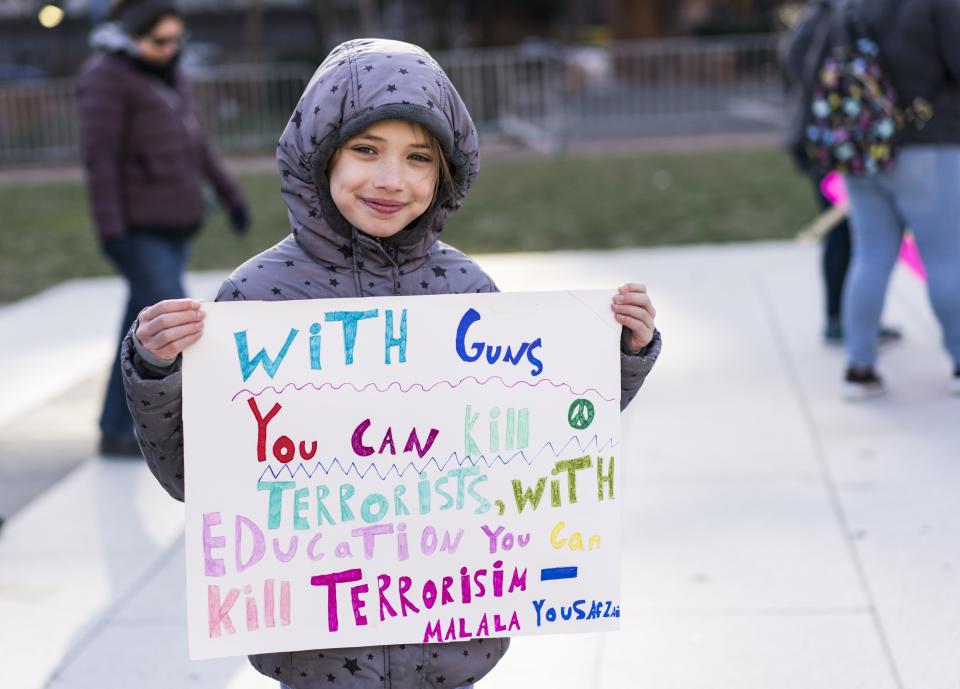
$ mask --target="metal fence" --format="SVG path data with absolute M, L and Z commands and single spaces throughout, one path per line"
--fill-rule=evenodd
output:
M 776 36 L 671 40 L 618 43 L 602 47 L 532 45 L 441 54 L 437 56 L 466 102 L 483 137 L 511 137 L 543 150 L 559 150 L 568 141 L 596 138 L 677 135 L 707 132 L 772 131 L 782 119 L 783 101 L 776 62 Z M 205 126 L 223 150 L 234 152 L 270 152 L 311 75 L 313 66 L 269 65 L 239 66 L 212 67 L 194 76 L 194 91 Z M 72 79 L 0 85 L 0 164 L 77 160 L 78 138 Z

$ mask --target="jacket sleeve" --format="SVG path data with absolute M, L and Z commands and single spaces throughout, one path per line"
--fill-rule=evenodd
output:
M 79 77 L 76 90 L 82 158 L 87 177 L 87 189 L 95 223 L 101 239 L 119 238 L 126 234 L 126 220 L 121 199 L 120 172 L 127 107 L 123 88 L 116 76 L 108 73 L 107 64 L 102 61 L 94 64 Z
M 936 11 L 935 24 L 938 32 L 937 41 L 940 53 L 943 57 L 945 68 L 950 77 L 954 81 L 960 81 L 960 43 L 957 39 L 960 34 L 960 2 L 956 0 L 936 0 Z
M 185 494 L 182 398 L 181 355 L 169 366 L 156 366 L 138 351 L 134 333 L 137 325 L 135 321 L 121 344 L 121 370 L 128 403 L 142 452 L 150 469 L 162 487 L 175 499 L 182 502 Z M 226 280 L 220 290 L 217 301 L 237 301 L 245 298 L 234 282 Z
M 168 368 L 159 368 L 151 365 L 138 353 L 134 340 L 135 322 L 121 344 L 121 367 L 128 405 L 132 416 L 142 452 L 150 469 L 162 487 L 175 499 L 182 502 L 184 498 L 184 466 L 182 413 L 181 356 Z
M 652 341 L 638 353 L 631 353 L 626 344 L 626 332 L 621 338 L 620 366 L 621 376 L 621 399 L 620 406 L 622 411 L 627 407 L 636 395 L 659 356 L 662 345 L 662 340 L 659 330 L 655 330 Z

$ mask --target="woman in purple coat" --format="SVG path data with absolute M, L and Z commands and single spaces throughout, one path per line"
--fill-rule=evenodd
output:
M 195 114 L 188 83 L 177 64 L 185 33 L 182 17 L 170 0 L 132 0 L 116 7 L 110 21 L 97 28 L 90 39 L 96 53 L 83 65 L 77 83 L 77 92 L 83 161 L 86 169 L 89 199 L 102 250 L 128 284 L 129 293 L 121 336 L 141 309 L 160 300 L 185 296 L 183 280 L 191 240 L 201 226 L 205 211 L 203 185 L 208 179 L 228 212 L 233 228 L 240 234 L 248 228 L 249 216 L 244 195 L 210 146 Z M 100 452 L 105 457 L 140 456 L 123 390 L 119 357 L 114 362 L 100 420 L 101 435 Z

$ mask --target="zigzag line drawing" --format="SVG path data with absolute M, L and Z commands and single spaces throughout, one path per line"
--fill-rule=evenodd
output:
M 282 394 L 291 387 L 298 391 L 311 387 L 318 391 L 327 388 L 334 390 L 339 390 L 344 387 L 350 387 L 357 392 L 363 392 L 372 387 L 381 393 L 385 393 L 395 386 L 401 393 L 407 393 L 418 387 L 422 392 L 428 392 L 441 385 L 447 385 L 452 389 L 458 387 L 468 381 L 473 381 L 480 385 L 485 385 L 493 381 L 499 381 L 504 387 L 513 388 L 521 384 L 530 387 L 536 387 L 542 384 L 547 383 L 558 389 L 566 387 L 573 395 L 580 396 L 592 393 L 606 402 L 614 402 L 616 398 L 605 397 L 596 388 L 591 388 L 581 391 L 575 391 L 568 383 L 556 383 L 549 379 L 542 379 L 534 383 L 526 381 L 517 381 L 509 385 L 499 376 L 494 376 L 481 380 L 474 376 L 468 376 L 455 383 L 447 380 L 442 380 L 427 386 L 420 383 L 413 383 L 405 388 L 399 381 L 394 381 L 382 388 L 375 383 L 369 383 L 359 387 L 350 382 L 317 384 L 310 382 L 299 385 L 290 382 L 278 390 L 275 386 L 266 386 L 257 392 L 244 388 L 235 393 L 231 398 L 231 403 L 244 393 L 257 397 L 263 394 L 268 390 L 272 390 L 278 395 Z
M 448 458 L 441 463 L 434 457 L 425 460 L 418 466 L 413 460 L 401 467 L 393 463 L 383 471 L 376 464 L 372 464 L 363 469 L 359 468 L 353 460 L 346 464 L 335 458 L 327 464 L 318 462 L 309 468 L 301 462 L 293 471 L 287 464 L 275 469 L 271 466 L 267 466 L 259 477 L 258 482 L 263 480 L 269 474 L 274 481 L 282 476 L 293 479 L 300 473 L 312 479 L 315 474 L 322 471 L 328 477 L 336 467 L 345 477 L 353 473 L 360 479 L 365 478 L 371 471 L 384 481 L 394 473 L 399 479 L 409 472 L 420 474 L 432 464 L 440 474 L 453 462 L 458 466 L 468 465 L 476 466 L 482 463 L 490 470 L 495 464 L 508 465 L 519 457 L 529 466 L 533 466 L 534 461 L 547 450 L 556 458 L 565 453 L 570 444 L 576 443 L 579 452 L 586 452 L 593 446 L 597 454 L 619 445 L 611 437 L 601 446 L 598 436 L 594 434 L 586 444 L 582 444 L 577 436 L 573 436 L 558 449 L 549 441 L 534 455 L 529 457 L 521 450 L 514 453 L 507 458 L 499 454 L 490 458 L 483 455 L 476 457 L 460 457 L 457 451 L 452 452 Z

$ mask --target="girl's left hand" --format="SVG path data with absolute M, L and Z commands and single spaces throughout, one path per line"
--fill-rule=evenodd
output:
M 612 306 L 617 321 L 623 325 L 630 335 L 629 344 L 631 351 L 638 352 L 645 347 L 652 341 L 655 329 L 655 320 L 656 311 L 649 296 L 645 285 L 634 283 L 628 283 L 618 288 L 618 293 L 614 296 Z

